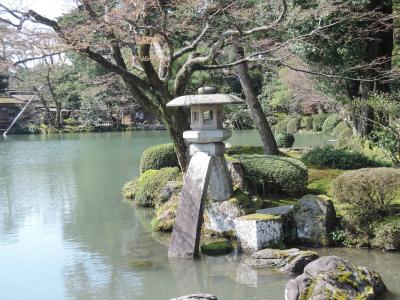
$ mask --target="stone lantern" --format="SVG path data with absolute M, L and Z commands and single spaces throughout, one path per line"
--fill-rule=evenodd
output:
M 167 104 L 167 107 L 190 106 L 191 112 L 191 130 L 183 132 L 183 138 L 190 144 L 189 151 L 191 158 L 184 180 L 184 186 L 180 198 L 180 202 L 177 210 L 168 256 L 173 257 L 192 257 L 198 254 L 198 250 L 205 198 L 209 187 L 210 198 L 215 201 L 226 201 L 232 196 L 232 183 L 224 156 L 225 146 L 223 142 L 231 136 L 231 131 L 223 128 L 223 104 L 241 104 L 245 101 L 235 96 L 223 94 L 216 94 L 216 89 L 211 87 L 204 87 L 199 89 L 199 95 L 191 95 L 178 97 Z

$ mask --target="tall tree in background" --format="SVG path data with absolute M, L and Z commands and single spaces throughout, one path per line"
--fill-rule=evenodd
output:
M 390 92 L 390 83 L 393 78 L 391 71 L 391 66 L 393 46 L 393 12 L 391 0 L 367 0 L 345 1 L 337 1 L 333 6 L 327 6 L 325 11 L 329 12 L 328 17 L 333 25 L 321 30 L 319 34 L 309 36 L 298 43 L 293 50 L 308 62 L 312 70 L 324 84 L 328 93 L 352 99 L 360 98 L 367 100 L 371 92 Z M 373 110 L 366 102 L 352 113 L 354 129 L 361 137 L 367 135 L 372 129 Z M 298 31 L 294 35 L 298 35 L 298 33 L 307 34 L 314 23 L 321 22 L 321 18 L 316 18 L 314 14 L 305 15 L 299 13 L 299 19 L 290 25 Z M 318 8 L 327 4 L 323 1 L 298 0 L 296 3 L 300 12 L 305 10 L 324 11 L 324 9 Z M 319 76 L 322 72 L 325 76 Z

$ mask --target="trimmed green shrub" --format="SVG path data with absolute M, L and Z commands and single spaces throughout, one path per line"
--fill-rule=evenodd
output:
M 371 244 L 375 248 L 376 248 L 388 251 L 396 251 L 400 250 L 400 219 L 394 219 L 394 220 L 382 222 L 377 225 L 374 232 L 374 237 Z
M 140 206 L 151 207 L 155 206 L 159 206 L 161 203 L 160 191 L 165 185 L 168 181 L 172 181 L 177 179 L 180 174 L 179 168 L 175 167 L 170 167 L 166 168 L 163 168 L 159 170 L 147 170 L 141 175 L 137 181 L 137 187 L 135 195 L 135 203 Z
M 308 130 L 312 130 L 313 128 L 313 117 L 311 116 L 304 116 L 301 120 L 300 124 L 300 128 L 303 129 Z
M 347 172 L 337 177 L 332 183 L 331 189 L 334 197 L 339 203 L 342 203 L 342 212 L 343 218 L 342 223 L 346 230 L 346 243 L 351 245 L 363 247 L 370 246 L 375 236 L 375 245 L 378 240 L 377 229 L 380 233 L 392 230 L 388 226 L 384 226 L 384 228 L 376 227 L 385 218 L 394 211 L 394 207 L 392 203 L 399 193 L 400 187 L 400 170 L 393 168 L 373 168 L 371 169 L 361 169 Z
M 313 116 L 313 130 L 318 132 L 321 131 L 322 131 L 322 127 L 324 122 L 328 116 L 329 115 L 323 114 L 318 114 Z
M 359 214 L 367 218 L 370 223 L 373 219 L 377 220 L 381 216 L 386 214 L 390 209 L 391 202 L 396 198 L 400 191 L 400 170 L 393 168 L 366 168 L 347 172 L 340 175 L 333 180 L 331 188 L 333 196 L 338 201 L 350 205 L 351 213 L 355 214 Z
M 341 121 L 342 120 L 340 116 L 336 114 L 333 114 L 326 118 L 322 126 L 322 131 L 325 133 L 329 133 L 333 131 L 333 130 Z
M 300 124 L 299 125 L 299 120 L 296 118 L 293 118 L 289 119 L 289 120 L 287 124 L 287 132 L 290 133 L 294 133 L 298 132 Z
M 361 168 L 370 167 L 384 167 L 389 165 L 385 162 L 378 161 L 370 158 L 364 154 L 351 149 L 343 148 L 336 148 L 331 145 L 327 145 L 323 147 L 317 147 L 304 154 L 301 158 L 303 162 L 309 165 L 347 170 L 357 169 Z
M 343 130 L 338 134 L 337 138 L 339 145 L 344 145 L 348 144 L 348 142 L 352 139 L 353 135 L 353 130 L 351 128 L 347 128 Z
M 344 121 L 339 122 L 335 127 L 332 132 L 333 135 L 337 137 L 340 133 L 344 131 L 344 130 L 351 129 L 351 127 L 347 121 L 343 120 Z
M 73 126 L 74 125 L 78 125 L 79 122 L 75 119 L 73 118 L 67 118 L 63 120 L 63 124 L 65 125 L 69 125 Z
M 275 133 L 286 133 L 287 131 L 287 127 L 288 121 L 286 118 L 285 120 L 279 121 L 275 126 Z
M 296 159 L 287 157 L 268 155 L 238 155 L 234 157 L 240 161 L 244 171 L 244 175 L 248 185 L 260 193 L 264 194 L 287 194 L 291 195 L 304 193 L 308 182 L 308 174 L 307 167 L 300 161 Z
M 226 150 L 225 154 L 232 156 L 232 155 L 251 154 L 260 154 L 260 155 L 264 154 L 264 151 L 262 146 L 253 146 L 245 145 L 241 145 L 239 146 L 233 146 L 227 149 Z
M 137 178 L 136 178 L 131 181 L 129 181 L 123 185 L 122 192 L 124 198 L 133 200 L 138 188 L 137 182 Z
M 276 142 L 279 148 L 288 148 L 292 147 L 295 141 L 294 135 L 291 133 L 278 133 L 276 136 Z
M 178 159 L 175 153 L 173 143 L 163 144 L 153 146 L 149 148 L 144 151 L 141 157 L 139 170 L 141 175 L 148 170 L 158 170 L 162 168 L 169 167 L 179 167 Z

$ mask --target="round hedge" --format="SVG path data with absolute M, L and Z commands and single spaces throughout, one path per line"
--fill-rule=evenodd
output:
M 347 129 L 351 129 L 351 127 L 348 123 L 348 122 L 344 120 L 340 122 L 335 126 L 335 127 L 332 132 L 333 135 L 337 137 L 341 132 Z
M 179 167 L 178 159 L 175 153 L 173 143 L 163 144 L 153 146 L 149 148 L 144 151 L 141 157 L 139 170 L 141 175 L 148 170 L 158 170 L 162 168 L 169 167 Z
M 311 116 L 306 116 L 302 118 L 300 124 L 300 128 L 303 129 L 308 130 L 312 130 L 313 128 L 313 117 Z
M 238 155 L 234 157 L 240 161 L 244 171 L 244 175 L 248 185 L 253 187 L 257 192 L 265 194 L 282 194 L 293 195 L 303 193 L 306 189 L 308 181 L 308 174 L 307 167 L 300 161 L 296 159 L 282 156 L 264 155 Z
M 302 155 L 301 160 L 308 165 L 323 167 L 333 168 L 345 170 L 352 170 L 361 168 L 372 167 L 383 167 L 388 166 L 388 162 L 381 161 L 371 158 L 367 156 L 363 153 L 350 148 L 344 147 L 336 148 L 331 145 L 326 145 L 326 146 L 314 148 Z
M 168 167 L 157 170 L 148 170 L 143 173 L 138 179 L 136 183 L 136 189 L 134 198 L 137 205 L 146 207 L 150 207 L 159 206 L 162 201 L 160 195 L 160 191 L 165 185 L 168 181 L 172 181 L 177 179 L 181 174 L 179 168 L 175 167 Z
M 295 138 L 293 134 L 291 133 L 278 133 L 276 136 L 276 141 L 279 148 L 288 148 L 292 147 L 295 141 Z
M 275 126 L 275 133 L 286 133 L 287 131 L 287 127 L 288 121 L 286 118 L 285 120 L 279 121 Z
M 324 122 L 328 116 L 324 114 L 313 115 L 313 130 L 319 132 L 317 131 L 322 131 L 322 127 Z
M 336 114 L 333 114 L 326 118 L 324 122 L 322 127 L 322 131 L 325 133 L 329 133 L 333 131 L 333 130 L 341 121 L 342 120 L 340 116 Z
M 289 119 L 289 120 L 287 124 L 287 132 L 290 133 L 294 133 L 298 132 L 299 128 L 299 120 L 296 118 L 293 118 Z

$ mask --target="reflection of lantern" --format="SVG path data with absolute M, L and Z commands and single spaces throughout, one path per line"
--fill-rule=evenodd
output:
M 189 149 L 191 158 L 184 180 L 184 187 L 181 193 L 181 200 L 178 208 L 169 250 L 169 256 L 192 256 L 197 254 L 205 198 L 209 183 L 211 200 L 220 201 L 228 200 L 232 194 L 232 183 L 224 156 L 225 146 L 223 142 L 231 136 L 231 131 L 223 128 L 223 104 L 244 103 L 241 99 L 233 95 L 215 94 L 216 89 L 209 87 L 199 88 L 199 95 L 191 95 L 179 97 L 168 103 L 167 107 L 182 106 L 191 106 L 191 130 L 183 132 L 183 137 L 190 145 Z

